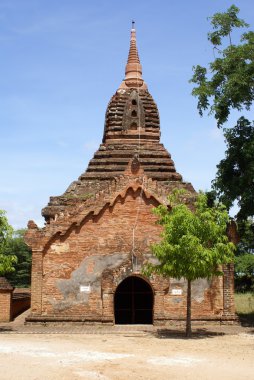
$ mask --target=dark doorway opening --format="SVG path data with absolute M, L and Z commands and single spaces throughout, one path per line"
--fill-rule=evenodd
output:
M 115 319 L 116 324 L 153 324 L 153 292 L 151 286 L 144 280 L 138 277 L 132 276 L 122 281 L 119 285 L 116 290 L 114 299 Z

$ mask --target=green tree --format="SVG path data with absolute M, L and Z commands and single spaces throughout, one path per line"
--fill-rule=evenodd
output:
M 237 292 L 243 292 L 254 291 L 254 255 L 252 254 L 246 253 L 239 256 L 236 256 L 235 261 L 235 288 Z
M 5 276 L 10 282 L 13 286 L 20 287 L 29 287 L 31 282 L 31 250 L 24 241 L 24 235 L 26 231 L 25 229 L 21 229 L 14 232 L 13 237 L 9 238 L 8 243 L 5 250 L 5 254 L 9 256 L 14 254 L 17 258 L 17 262 L 14 264 L 15 272 L 10 273 Z
M 191 282 L 199 278 L 207 278 L 224 274 L 219 269 L 222 264 L 233 262 L 234 256 L 233 252 L 235 248 L 234 244 L 228 241 L 226 230 L 229 219 L 228 214 L 225 208 L 222 204 L 218 204 L 213 207 L 207 206 L 207 198 L 205 194 L 200 193 L 195 204 L 195 210 L 191 211 L 189 207 L 183 203 L 183 194 L 177 191 L 168 197 L 170 206 L 170 210 L 165 205 L 161 205 L 154 209 L 154 213 L 158 216 L 158 223 L 164 227 L 161 242 L 152 246 L 152 251 L 159 262 L 158 264 L 147 264 L 144 272 L 148 275 L 154 272 L 164 276 L 176 278 L 178 279 L 183 278 L 187 280 L 187 300 L 186 333 L 187 338 L 191 336 Z
M 9 224 L 6 216 L 6 212 L 2 210 L 0 210 L 0 276 L 4 276 L 7 273 L 13 272 L 15 270 L 14 265 L 16 263 L 17 259 L 15 255 L 6 255 L 5 251 L 8 244 L 8 242 L 12 235 L 13 231 L 12 227 Z
M 210 18 L 213 32 L 208 33 L 208 39 L 211 43 L 217 56 L 214 60 L 208 64 L 208 69 L 199 65 L 194 66 L 194 73 L 191 82 L 197 85 L 191 93 L 198 98 L 197 108 L 202 116 L 204 110 L 209 110 L 210 114 L 214 114 L 218 127 L 222 126 L 227 120 L 232 109 L 240 110 L 245 109 L 249 110 L 254 98 L 254 31 L 249 31 L 242 34 L 237 44 L 233 44 L 232 34 L 238 28 L 248 27 L 245 21 L 237 17 L 240 9 L 233 5 L 225 12 L 216 14 Z M 237 200 L 240 210 L 236 218 L 242 220 L 254 215 L 254 207 L 253 203 L 254 189 L 254 128 L 252 123 L 242 116 L 237 122 L 236 126 L 228 130 L 223 130 L 227 146 L 226 158 L 217 165 L 218 171 L 213 186 L 222 202 L 226 204 L 228 208 Z
M 193 68 L 194 74 L 190 81 L 196 85 L 192 91 L 192 95 L 198 98 L 198 102 L 197 107 L 201 116 L 203 115 L 203 111 L 208 110 L 210 114 L 214 114 L 218 127 L 220 127 L 227 121 L 231 110 L 235 109 L 239 111 L 245 108 L 249 110 L 254 98 L 254 32 L 250 31 L 243 33 L 238 44 L 232 44 L 232 34 L 235 29 L 250 26 L 243 20 L 238 18 L 239 8 L 233 5 L 224 13 L 217 13 L 210 18 L 212 27 L 214 31 L 208 34 L 208 39 L 212 45 L 217 58 L 208 64 L 208 68 L 198 65 Z M 228 42 L 225 46 L 225 37 Z
M 252 217 L 248 217 L 247 219 L 238 219 L 237 228 L 238 236 L 240 236 L 240 240 L 237 245 L 235 255 L 235 265 L 234 270 L 235 288 L 236 292 L 245 292 L 254 290 L 254 221 Z M 218 201 L 217 195 L 214 189 L 213 191 L 206 192 L 208 206 L 213 207 Z
M 237 201 L 239 207 L 239 211 L 237 215 L 237 220 L 245 220 L 249 217 L 254 215 L 254 204 L 253 200 L 254 196 L 254 125 L 246 119 L 242 117 L 237 122 L 237 124 L 234 128 L 226 130 L 224 134 L 227 147 L 225 154 L 225 158 L 217 165 L 217 172 L 215 180 L 213 182 L 213 188 L 215 189 L 220 200 L 229 208 L 233 205 L 234 201 Z
M 237 250 L 238 255 L 240 255 L 246 253 L 254 254 L 254 220 L 253 218 L 249 218 L 246 220 L 240 221 L 238 224 L 238 231 L 241 236 L 241 239 L 238 245 Z
M 235 261 L 235 289 L 239 292 L 254 291 L 254 221 L 251 217 L 246 220 L 238 222 L 238 228 L 241 239 L 237 247 Z

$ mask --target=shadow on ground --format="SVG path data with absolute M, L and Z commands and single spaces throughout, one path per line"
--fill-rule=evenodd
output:
M 241 325 L 241 326 L 246 327 L 254 327 L 254 312 L 250 312 L 252 313 L 238 313 L 239 321 Z
M 160 339 L 199 339 L 212 338 L 225 335 L 225 333 L 223 332 L 210 331 L 210 330 L 203 328 L 199 328 L 201 329 L 195 329 L 192 333 L 191 337 L 187 338 L 185 335 L 185 331 L 180 330 L 162 329 L 158 330 L 154 335 L 156 337 Z
M 0 333 L 5 332 L 9 332 L 14 331 L 12 327 L 6 326 L 0 326 Z

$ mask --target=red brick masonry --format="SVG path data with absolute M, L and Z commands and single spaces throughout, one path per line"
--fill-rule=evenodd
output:
M 42 211 L 47 226 L 40 230 L 33 221 L 29 221 L 26 242 L 33 250 L 32 275 L 32 299 L 30 321 L 60 320 L 108 323 L 115 324 L 114 298 L 118 285 L 129 276 L 138 276 L 149 284 L 153 298 L 152 307 L 152 319 L 154 324 L 164 324 L 171 320 L 180 320 L 185 318 L 186 308 L 186 284 L 184 280 L 167 279 L 156 276 L 145 278 L 141 272 L 144 263 L 153 260 L 150 244 L 159 241 L 161 230 L 151 210 L 159 204 L 167 204 L 167 197 L 176 187 L 187 190 L 185 201 L 192 209 L 196 194 L 191 184 L 183 182 L 181 176 L 177 171 L 169 153 L 160 142 L 160 123 L 158 109 L 142 78 L 142 68 L 139 61 L 136 45 L 136 35 L 132 29 L 130 52 L 126 69 L 126 76 L 120 87 L 111 99 L 107 108 L 103 141 L 84 173 L 70 185 L 63 195 L 50 198 L 49 204 Z M 194 282 L 192 291 L 193 319 L 234 319 L 233 284 L 233 265 L 224 268 L 224 276 L 209 280 L 199 280 Z

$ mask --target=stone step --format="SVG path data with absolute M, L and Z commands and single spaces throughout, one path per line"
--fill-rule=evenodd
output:
M 111 158 L 104 158 L 98 159 L 98 158 L 90 160 L 89 165 L 89 167 L 100 166 L 105 166 L 114 164 L 117 165 L 127 165 L 130 160 L 133 156 L 132 154 L 132 156 L 124 158 Z M 157 156 L 155 159 L 151 158 L 147 159 L 148 158 L 141 158 L 140 156 L 139 161 L 142 166 L 146 167 L 148 165 L 173 166 L 173 161 L 169 158 L 163 158 L 159 159 Z
M 159 135 L 157 132 L 154 136 L 152 133 L 143 134 L 143 132 L 140 136 L 136 134 L 130 134 L 130 132 L 126 133 L 127 134 L 119 133 L 115 134 L 111 132 L 108 132 L 107 135 L 107 140 L 105 141 L 109 142 L 111 140 L 117 140 L 120 142 L 122 142 L 124 140 L 136 140 L 137 143 L 139 139 L 144 142 L 145 141 L 159 141 Z
M 123 171 L 117 170 L 116 171 L 106 172 L 87 172 L 80 176 L 80 181 L 87 180 L 105 180 L 112 179 L 119 176 L 123 175 Z M 172 171 L 172 172 L 167 171 L 165 172 L 160 172 L 157 170 L 155 171 L 145 171 L 144 174 L 149 178 L 159 181 L 180 181 L 182 177 L 177 173 Z
M 113 165 L 92 165 L 88 167 L 87 172 L 100 172 L 105 173 L 103 172 L 120 171 L 124 171 L 126 167 L 126 165 L 120 165 L 117 164 Z M 145 172 L 149 171 L 150 172 L 156 171 L 161 172 L 175 172 L 175 170 L 174 166 L 157 165 L 147 164 L 147 168 L 146 166 L 143 167 L 144 171 Z
M 162 152 L 155 151 L 145 152 L 140 151 L 137 149 L 138 150 L 128 151 L 108 151 L 104 152 L 100 151 L 96 152 L 94 156 L 94 159 L 118 159 L 118 158 L 124 161 L 129 160 L 134 154 L 138 154 L 140 159 L 144 163 L 146 159 L 151 160 L 156 159 L 167 160 L 172 158 L 169 154 Z

